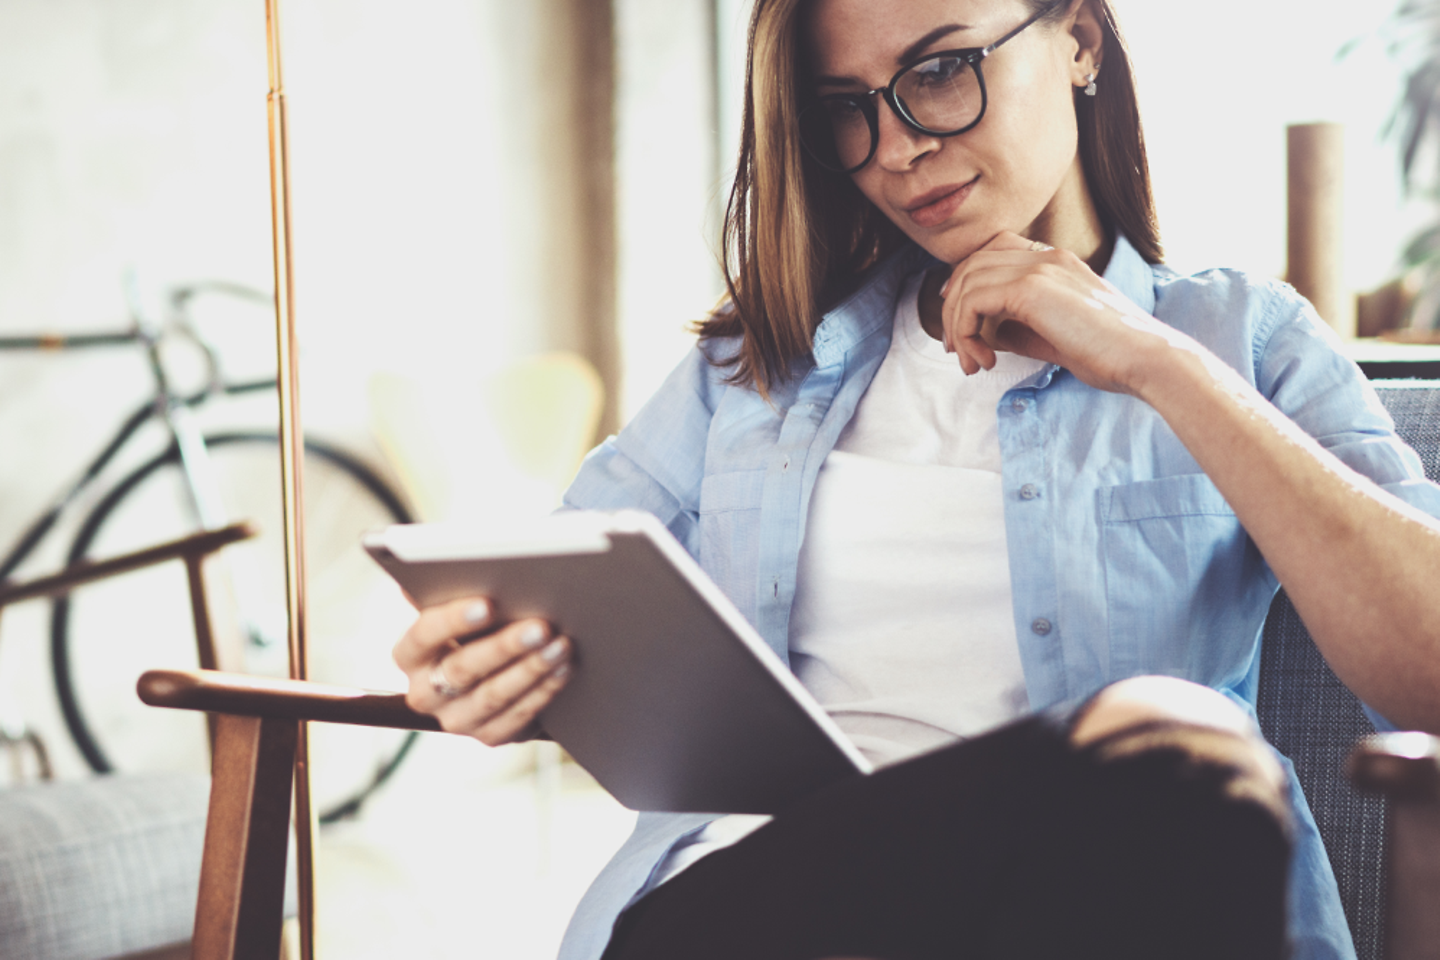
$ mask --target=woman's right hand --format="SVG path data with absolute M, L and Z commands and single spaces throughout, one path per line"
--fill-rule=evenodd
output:
M 435 716 L 445 731 L 469 735 L 493 746 L 514 741 L 531 732 L 536 718 L 568 680 L 572 648 L 568 637 L 554 637 L 548 623 L 533 618 L 503 624 L 495 622 L 493 605 L 482 598 L 467 598 L 425 609 L 395 647 L 392 655 L 409 680 L 406 702 L 412 709 Z

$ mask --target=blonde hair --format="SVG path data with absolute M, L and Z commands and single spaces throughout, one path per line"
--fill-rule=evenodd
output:
M 723 229 L 722 256 L 728 296 L 697 329 L 702 339 L 741 337 L 740 349 L 721 363 L 733 367 L 729 382 L 754 386 L 764 397 L 808 358 L 823 309 L 836 303 L 857 286 L 865 270 L 907 242 L 904 234 L 861 194 L 849 177 L 825 171 L 800 147 L 797 118 L 809 93 L 802 81 L 809 74 L 800 40 L 809 0 L 755 0 L 748 32 L 746 80 L 740 151 Z M 1108 0 L 1093 0 L 1104 32 L 1105 76 L 1096 97 L 1077 96 L 1081 160 L 1102 221 L 1108 229 L 1122 231 L 1146 260 L 1160 262 L 1161 252 L 1129 59 Z M 1053 0 L 1025 0 L 1036 11 L 1049 3 L 1057 15 L 1070 4 Z

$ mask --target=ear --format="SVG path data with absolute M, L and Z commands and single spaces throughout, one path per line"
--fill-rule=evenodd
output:
M 1077 45 L 1071 70 L 1072 84 L 1078 87 L 1087 87 L 1089 75 L 1099 75 L 1104 53 L 1103 46 L 1104 32 L 1093 0 L 1076 0 L 1072 8 L 1069 30 Z

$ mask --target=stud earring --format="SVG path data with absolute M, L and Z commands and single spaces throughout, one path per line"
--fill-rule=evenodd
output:
M 1096 96 L 1097 88 L 1095 80 L 1096 76 L 1093 72 L 1086 75 L 1085 79 L 1088 85 L 1084 88 L 1084 95 L 1091 97 Z

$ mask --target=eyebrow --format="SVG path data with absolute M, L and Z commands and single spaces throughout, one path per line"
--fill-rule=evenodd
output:
M 903 50 L 896 59 L 896 67 L 903 66 L 919 57 L 921 53 L 937 41 L 951 34 L 972 29 L 968 24 L 947 24 L 932 30 Z M 842 86 L 860 82 L 855 78 L 828 76 L 819 76 L 813 81 L 819 86 Z
M 902 51 L 897 60 L 897 66 L 903 66 L 907 63 L 919 57 L 922 52 L 940 39 L 953 33 L 971 29 L 969 25 L 959 24 L 949 24 L 934 29 Z

